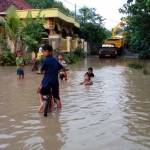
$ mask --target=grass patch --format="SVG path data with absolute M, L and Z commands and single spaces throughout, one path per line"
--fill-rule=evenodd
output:
M 128 63 L 128 67 L 131 68 L 139 70 L 142 70 L 143 74 L 146 75 L 150 75 L 150 70 L 149 72 L 146 64 L 138 63 L 140 62 L 136 63 L 138 62 L 131 62 L 133 63 Z
M 137 69 L 143 69 L 145 67 L 140 63 L 134 63 L 136 62 L 132 63 L 134 62 L 128 64 L 129 69 L 130 68 Z
M 144 76 L 145 75 L 149 75 L 150 73 L 147 69 L 148 68 L 144 68 L 143 71 Z

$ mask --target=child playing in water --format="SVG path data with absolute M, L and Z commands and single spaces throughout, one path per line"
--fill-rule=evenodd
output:
M 24 67 L 23 69 L 24 65 L 24 59 L 23 59 L 21 51 L 18 51 L 17 53 L 16 62 L 17 68 L 17 72 L 18 80 L 24 79 Z
M 53 50 L 52 46 L 51 46 L 47 44 L 46 43 L 43 47 L 43 54 L 45 57 L 45 58 L 42 65 L 41 69 L 42 73 L 44 70 L 44 76 L 40 87 L 38 91 L 40 93 L 41 99 L 40 98 L 41 105 L 39 109 L 39 112 L 42 112 L 43 110 L 43 99 L 42 97 L 46 95 L 46 96 L 51 94 L 49 93 L 52 92 L 52 97 L 53 95 L 54 100 L 57 104 L 57 108 L 61 108 L 61 104 L 59 94 L 59 87 L 58 74 L 61 69 L 63 69 L 63 67 L 53 56 Z
M 83 85 L 92 85 L 93 83 L 89 74 L 87 72 L 84 76 L 84 81 L 79 84 Z
M 64 68 L 60 70 L 59 76 L 62 81 L 63 79 L 67 80 L 67 72 L 65 71 L 69 70 L 67 68 L 67 64 L 65 60 L 64 59 L 63 55 L 58 55 L 58 58 L 59 62 L 63 67 Z
M 88 69 L 87 75 L 88 73 L 90 77 L 93 78 L 94 76 L 93 69 L 94 68 L 90 67 Z

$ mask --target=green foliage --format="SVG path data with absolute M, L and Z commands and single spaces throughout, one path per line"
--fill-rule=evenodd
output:
M 100 46 L 107 37 L 108 36 L 108 32 L 103 26 L 103 20 L 102 16 L 101 16 L 95 12 L 97 11 L 95 10 L 97 9 L 84 7 L 79 10 L 79 14 L 78 19 L 81 25 L 81 36 L 88 41 L 92 53 L 98 53 L 98 50 Z
M 144 66 L 140 63 L 134 62 L 131 63 L 130 64 L 129 62 L 128 67 L 135 69 L 142 69 L 143 67 Z
M 69 53 L 64 55 L 64 60 L 65 58 L 66 63 L 71 64 L 72 64 L 77 62 L 81 59 L 73 53 Z
M 100 16 L 100 15 L 96 13 L 96 9 L 94 8 L 93 8 L 84 7 L 79 10 L 79 14 L 78 18 L 81 24 L 84 24 L 91 23 L 95 25 L 101 25 L 103 20 L 102 16 Z
M 148 0 L 136 0 L 135 2 L 132 0 L 128 0 L 128 3 L 124 4 L 123 10 L 122 8 L 120 11 L 120 12 L 128 15 L 127 20 L 127 29 L 126 27 L 127 33 L 127 40 L 131 49 L 135 49 L 140 55 L 140 58 L 150 58 L 150 52 L 149 54 L 150 46 L 150 29 L 149 31 L 150 23 L 150 1 Z
M 66 15 L 74 16 L 74 12 L 71 11 L 63 5 L 63 3 L 59 1 L 54 1 L 54 3 L 52 5 L 53 8 L 57 8 L 61 11 Z
M 75 49 L 74 52 L 75 55 L 81 58 L 84 58 L 85 56 L 84 50 L 83 49 L 78 47 L 78 48 Z
M 29 13 L 27 17 L 28 18 L 26 22 L 26 24 L 24 30 L 24 36 L 25 44 L 27 45 L 28 51 L 37 51 L 40 43 L 41 43 L 42 39 L 43 36 L 47 35 L 46 31 L 44 30 L 43 23 L 43 19 L 40 18 L 40 14 L 38 15 L 36 19 L 35 18 L 33 19 L 31 14 Z
M 85 55 L 84 50 L 80 48 L 77 48 L 73 51 L 75 52 L 68 53 L 64 55 L 65 61 L 69 64 L 73 64 L 78 62 L 85 57 Z
M 141 50 L 139 54 L 139 58 L 142 59 L 146 59 L 150 58 L 150 49 L 148 50 Z
M 128 63 L 128 67 L 131 68 L 138 70 L 142 70 L 143 74 L 146 75 L 150 75 L 150 72 L 148 68 L 149 68 L 146 63 L 140 62 L 130 62 L 132 63 Z
M 50 8 L 52 5 L 54 1 L 55 0 L 26 0 L 26 2 L 27 2 L 34 8 L 39 9 Z
M 17 63 L 15 61 L 16 59 L 15 54 L 10 53 L 12 52 L 6 51 L 0 54 L 0 65 L 7 66 L 13 66 Z
M 23 25 L 19 18 L 17 17 L 16 12 L 16 8 L 13 6 L 12 6 L 7 10 L 7 14 L 5 18 L 1 17 L 0 18 L 0 25 L 1 23 L 4 28 L 7 38 L 8 38 L 12 41 L 15 48 L 15 52 L 16 50 L 17 42 L 18 38 L 20 38 L 22 34 Z
M 26 2 L 28 2 L 33 8 L 38 9 L 54 8 L 57 8 L 65 14 L 68 15 L 72 15 L 73 17 L 74 13 L 64 6 L 62 2 L 54 0 L 26 0 Z
M 82 33 L 82 37 L 88 41 L 90 45 L 91 54 L 96 54 L 98 52 L 99 48 L 107 37 L 105 30 L 105 28 L 101 26 L 97 25 L 93 25 L 92 23 L 89 23 L 82 25 L 81 29 Z
M 108 39 L 112 38 L 112 32 L 109 30 L 105 28 L 104 29 L 104 36 L 107 40 Z

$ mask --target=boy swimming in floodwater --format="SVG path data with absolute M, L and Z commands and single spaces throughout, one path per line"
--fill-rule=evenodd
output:
M 23 59 L 21 51 L 17 52 L 16 62 L 17 68 L 17 72 L 18 80 L 24 79 L 24 59 Z
M 93 83 L 89 74 L 87 72 L 84 76 L 84 81 L 79 84 L 83 85 L 92 85 Z
M 58 58 L 59 62 L 63 67 L 64 68 L 60 70 L 59 75 L 60 79 L 63 80 L 63 79 L 67 80 L 67 72 L 68 68 L 67 70 L 67 64 L 65 60 L 64 59 L 63 55 L 58 55 Z
M 91 67 L 89 67 L 88 70 L 87 75 L 88 73 L 90 77 L 93 78 L 95 76 L 93 72 L 93 68 Z
M 61 69 L 63 69 L 63 67 L 53 56 L 53 50 L 52 46 L 51 46 L 47 44 L 45 44 L 42 51 L 44 56 L 45 56 L 45 58 L 42 65 L 41 70 L 43 73 L 44 71 L 44 76 L 40 86 L 39 90 L 38 90 L 41 95 L 41 100 L 40 98 L 41 105 L 39 109 L 39 112 L 42 112 L 43 110 L 43 100 L 42 96 L 49 95 L 52 91 L 52 95 L 56 104 L 57 104 L 57 108 L 61 108 L 61 104 L 59 94 L 59 85 L 58 74 Z

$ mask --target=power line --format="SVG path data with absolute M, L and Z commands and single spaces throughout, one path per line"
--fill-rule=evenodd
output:
M 61 1 L 65 1 L 63 2 L 67 3 L 73 6 L 77 5 L 75 6 L 81 8 L 83 6 L 80 6 L 75 3 L 73 3 L 67 0 L 61 0 Z M 57 0 L 59 1 L 60 1 L 60 0 Z
M 75 5 L 75 4 L 67 0 L 62 0 L 65 1 L 67 3 L 72 4 L 70 5 Z
M 78 12 L 79 14 L 79 9 L 83 7 L 84 6 L 80 6 L 75 3 L 73 3 L 68 0 L 58 0 L 56 1 L 61 2 L 65 5 L 66 4 L 72 6 L 72 8 L 69 8 L 74 12 L 74 16 L 76 19 Z

